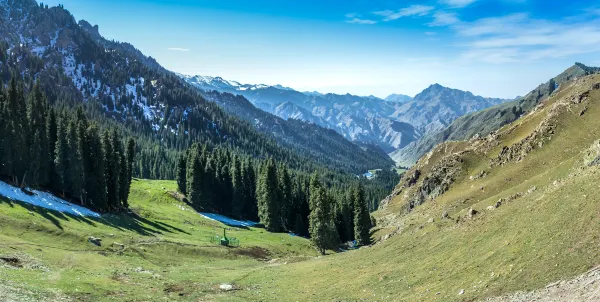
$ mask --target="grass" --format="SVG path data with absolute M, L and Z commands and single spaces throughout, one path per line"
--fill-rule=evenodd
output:
M 375 246 L 361 249 L 355 252 L 333 255 L 284 267 L 264 268 L 240 281 L 243 284 L 262 284 L 267 300 L 334 300 L 455 301 L 473 301 L 516 291 L 537 289 L 557 280 L 570 278 L 600 264 L 600 167 L 583 168 L 583 153 L 595 140 L 600 139 L 600 92 L 593 91 L 589 102 L 576 105 L 561 113 L 555 121 L 556 132 L 542 148 L 536 148 L 522 161 L 494 167 L 489 166 L 490 159 L 496 156 L 502 146 L 509 146 L 530 134 L 548 113 L 552 105 L 564 96 L 579 95 L 571 86 L 547 101 L 545 109 L 515 123 L 516 128 L 505 126 L 499 134 L 500 145 L 487 154 L 478 152 L 463 155 L 463 172 L 448 192 L 433 201 L 429 201 L 409 214 L 397 217 L 403 228 L 399 234 Z M 516 193 L 524 193 L 534 187 L 531 193 L 503 204 L 499 209 L 486 210 L 498 200 Z M 388 208 L 395 212 L 406 201 L 401 193 Z M 482 170 L 490 171 L 487 177 L 475 180 L 468 178 Z M 473 220 L 465 217 L 470 206 L 480 212 Z M 451 143 L 449 148 L 456 152 L 466 147 L 467 143 Z M 440 220 L 441 213 L 448 209 L 452 219 Z M 442 154 L 433 154 L 431 164 L 438 162 Z M 588 110 L 583 116 L 578 113 L 586 106 Z M 253 298 L 239 291 L 238 297 Z M 594 77 L 593 82 L 600 82 L 600 77 Z M 433 224 L 427 221 L 434 217 Z M 376 213 L 381 216 L 391 214 Z
M 38 269 L 12 269 L 0 267 L 0 280 L 28 293 L 33 299 L 63 295 L 89 301 L 104 300 L 158 301 L 166 300 L 281 301 L 474 301 L 521 290 L 534 290 L 556 280 L 570 278 L 600 264 L 600 167 L 583 167 L 584 152 L 600 135 L 600 91 L 593 91 L 588 101 L 561 112 L 554 122 L 557 128 L 551 139 L 533 150 L 520 162 L 511 162 L 501 166 L 490 166 L 490 160 L 498 154 L 503 146 L 509 146 L 528 136 L 547 115 L 553 104 L 563 97 L 577 96 L 579 87 L 563 85 L 564 89 L 547 101 L 543 109 L 501 129 L 498 134 L 500 144 L 487 152 L 476 151 L 462 155 L 462 173 L 445 194 L 418 207 L 408 215 L 397 213 L 405 201 L 404 193 L 395 198 L 387 209 L 375 214 L 379 217 L 395 216 L 400 232 L 388 240 L 350 252 L 317 257 L 307 240 L 283 234 L 272 234 L 260 229 L 231 229 L 228 234 L 239 238 L 243 247 L 238 249 L 209 245 L 207 237 L 221 232 L 222 225 L 181 209 L 182 203 L 171 196 L 175 182 L 136 180 L 131 195 L 131 206 L 139 217 L 108 217 L 103 220 L 85 220 L 0 201 L 0 255 L 27 254 Z M 469 142 L 452 142 L 437 150 L 423 169 L 424 174 L 445 155 L 469 148 Z M 524 194 L 493 210 L 486 209 L 498 200 L 519 193 Z M 103 247 L 94 247 L 85 241 L 89 235 L 104 238 Z M 239 290 L 224 292 L 217 288 L 222 283 L 233 283 Z M 467 209 L 472 207 L 480 212 L 473 218 L 466 218 Z M 483 170 L 488 172 L 486 177 L 473 180 L 469 177 Z M 113 242 L 123 243 L 127 248 L 123 251 L 109 245 Z M 376 231 L 374 238 L 382 235 L 394 226 Z M 260 261 L 268 253 L 270 258 L 281 258 L 270 262 Z M 439 219 L 444 210 L 449 212 L 451 219 Z M 600 76 L 587 81 L 600 82 Z M 588 112 L 579 114 L 585 106 Z
M 255 228 L 241 229 L 228 227 L 228 236 L 238 238 L 242 245 L 238 248 L 227 248 L 211 244 L 208 238 L 222 233 L 224 225 L 201 217 L 171 195 L 177 185 L 171 181 L 134 180 L 130 199 L 131 207 L 138 217 L 110 216 L 96 220 L 71 216 L 0 199 L 0 255 L 14 256 L 43 265 L 46 269 L 15 269 L 6 265 L 0 267 L 0 284 L 10 281 L 17 285 L 20 291 L 33 293 L 32 300 L 38 295 L 53 297 L 58 293 L 81 300 L 89 301 L 120 300 L 124 299 L 136 301 L 159 300 L 185 300 L 234 298 L 218 289 L 221 283 L 235 284 L 237 280 L 266 265 L 263 259 L 282 258 L 289 262 L 304 260 L 317 255 L 308 240 L 286 234 L 274 234 Z M 97 247 L 87 242 L 89 236 L 102 238 L 102 247 Z M 124 250 L 112 243 L 124 244 Z M 252 287 L 239 289 L 253 291 Z

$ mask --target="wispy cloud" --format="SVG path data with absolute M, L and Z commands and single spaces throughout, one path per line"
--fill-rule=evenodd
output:
M 428 31 L 424 33 L 426 34 L 424 35 L 430 36 L 434 36 L 438 34 L 435 32 Z
M 440 2 L 454 8 L 460 8 L 465 7 L 477 1 L 478 0 L 441 0 Z
M 354 17 L 354 18 L 346 20 L 346 23 L 356 24 L 369 25 L 375 24 L 378 22 L 374 20 L 364 19 L 363 19 L 356 17 Z
M 463 45 L 466 49 L 463 54 L 463 58 L 474 59 L 494 63 L 500 63 L 530 61 L 564 57 L 589 53 L 600 52 L 600 18 L 576 18 L 572 17 L 553 21 L 532 18 L 527 14 L 521 13 L 492 18 L 485 18 L 470 22 L 464 22 L 451 26 L 458 35 L 469 40 Z
M 192 50 L 187 48 L 183 48 L 171 47 L 173 48 L 168 48 L 168 50 L 173 51 L 184 52 L 188 52 Z
M 456 13 L 452 13 L 441 11 L 437 11 L 439 12 L 434 13 L 432 22 L 428 23 L 429 26 L 450 26 L 458 24 L 461 22 Z
M 431 11 L 435 9 L 433 6 L 417 5 L 412 5 L 405 8 L 401 9 L 397 11 L 388 10 L 378 11 L 374 12 L 374 14 L 384 17 L 383 21 L 389 21 L 396 20 L 403 17 L 416 16 L 424 16 L 428 15 Z

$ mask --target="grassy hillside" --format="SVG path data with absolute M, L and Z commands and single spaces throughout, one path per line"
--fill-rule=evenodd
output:
M 263 232 L 259 229 L 231 230 L 230 235 L 240 238 L 243 248 L 224 248 L 210 245 L 205 237 L 221 232 L 220 225 L 178 207 L 183 205 L 169 194 L 175 189 L 172 182 L 136 181 L 132 194 L 132 206 L 139 218 L 115 217 L 100 221 L 82 220 L 4 202 L 0 204 L 0 258 L 17 257 L 24 268 L 16 269 L 5 263 L 0 269 L 0 290 L 32 299 L 39 297 L 70 297 L 83 300 L 139 300 L 310 301 L 474 301 L 522 290 L 533 290 L 555 281 L 579 275 L 600 263 L 600 142 L 600 76 L 596 75 L 566 82 L 526 116 L 481 139 L 439 145 L 406 173 L 391 199 L 376 214 L 378 225 L 372 232 L 377 244 L 360 250 L 314 258 L 314 251 L 305 239 Z M 103 247 L 95 247 L 86 241 L 89 235 L 104 238 Z M 238 290 L 225 292 L 219 289 L 221 283 L 233 283 Z M 117 246 L 109 246 L 114 242 L 125 244 L 124 252 Z M 264 262 L 255 258 L 281 258 Z M 596 290 L 600 285 L 591 283 L 590 290 Z
M 580 63 L 577 63 L 547 82 L 540 85 L 530 92 L 525 96 L 513 101 L 494 106 L 490 108 L 465 115 L 457 119 L 449 125 L 446 129 L 426 135 L 402 149 L 396 151 L 390 155 L 399 165 L 412 166 L 420 158 L 439 144 L 450 141 L 456 141 L 467 140 L 476 135 L 485 136 L 507 124 L 511 123 L 530 111 L 542 101 L 546 99 L 558 86 L 577 78 L 600 72 L 599 68 L 586 66 Z
M 219 289 L 220 284 L 227 283 L 236 285 L 237 280 L 268 264 L 262 260 L 281 258 L 289 262 L 305 260 L 316 255 L 308 240 L 286 234 L 275 234 L 253 228 L 246 229 L 228 228 L 228 236 L 238 238 L 241 244 L 240 248 L 225 248 L 209 243 L 209 237 L 222 234 L 224 225 L 201 217 L 184 204 L 172 196 L 177 184 L 170 181 L 135 180 L 130 199 L 132 209 L 139 217 L 111 216 L 98 220 L 69 216 L 20 203 L 0 199 L 0 260 L 0 285 L 0 290 L 14 300 L 71 299 L 88 301 L 111 300 L 189 300 L 227 298 L 227 294 Z M 87 241 L 90 236 L 102 238 L 102 247 L 97 247 Z M 254 293 L 253 288 L 239 288 Z
M 396 197 L 377 213 L 379 227 L 374 234 L 375 239 L 388 234 L 390 238 L 358 251 L 326 257 L 282 267 L 264 269 L 241 280 L 242 284 L 262 284 L 272 301 L 281 298 L 303 300 L 367 299 L 373 300 L 420 301 L 472 301 L 515 291 L 540 288 L 551 282 L 580 274 L 600 263 L 600 185 L 600 167 L 587 165 L 590 159 L 599 155 L 598 148 L 587 151 L 600 137 L 600 94 L 599 75 L 567 83 L 529 115 L 505 127 L 489 138 L 439 146 L 407 173 L 396 192 Z M 426 193 L 430 190 L 442 194 L 436 198 L 428 198 L 407 213 L 408 206 L 417 191 Z M 410 182 L 411 174 L 419 169 L 421 173 L 415 183 Z M 453 182 L 446 178 L 450 171 L 455 171 Z M 441 189 L 445 180 L 449 184 L 447 192 Z M 468 212 L 471 208 L 478 212 L 471 217 Z M 450 218 L 441 219 L 445 210 Z M 262 280 L 275 280 L 267 284 Z M 500 207 L 494 207 L 501 200 Z

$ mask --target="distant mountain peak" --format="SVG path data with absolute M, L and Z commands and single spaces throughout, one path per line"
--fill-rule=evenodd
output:
M 82 19 L 82 20 L 79 21 L 79 26 L 91 34 L 94 39 L 98 39 L 102 38 L 102 37 L 99 32 L 99 26 L 97 25 L 92 26 L 88 21 Z

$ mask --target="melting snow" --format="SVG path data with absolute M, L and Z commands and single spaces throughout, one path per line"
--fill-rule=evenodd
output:
M 35 190 L 31 191 L 35 194 L 31 196 L 24 193 L 21 189 L 0 181 L 0 195 L 12 200 L 17 200 L 36 206 L 65 213 L 81 216 L 100 217 L 100 214 L 83 207 L 71 203 L 54 196 L 48 193 Z
M 200 215 L 205 218 L 215 221 L 217 221 L 230 226 L 243 227 L 253 227 L 258 224 L 258 223 L 250 221 L 242 221 L 233 219 L 222 215 L 211 213 L 202 213 L 201 211 Z

